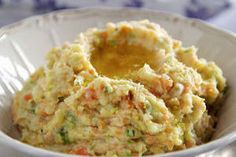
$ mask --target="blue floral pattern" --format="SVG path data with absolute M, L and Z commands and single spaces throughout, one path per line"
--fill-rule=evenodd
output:
M 203 19 L 207 19 L 214 16 L 223 11 L 231 6 L 230 2 L 227 0 L 218 0 L 217 3 L 213 3 L 217 0 L 190 0 L 185 10 L 186 16 L 190 17 Z
M 143 7 L 144 3 L 142 0 L 130 0 L 126 2 L 125 1 L 124 6 L 129 7 L 135 7 L 139 8 Z
M 70 8 L 72 8 L 66 5 L 58 5 L 56 0 L 34 0 L 34 8 L 35 10 L 39 10 L 43 12 L 55 10 L 57 10 Z

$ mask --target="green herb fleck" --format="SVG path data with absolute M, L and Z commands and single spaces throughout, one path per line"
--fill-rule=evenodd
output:
M 146 104 L 146 111 L 150 113 L 152 113 L 152 109 L 153 109 L 151 104 Z
M 68 131 L 64 128 L 66 127 L 62 127 L 61 129 L 60 127 L 59 134 L 64 144 L 69 144 L 70 142 L 68 134 Z
M 35 114 L 36 110 L 36 104 L 34 100 L 33 99 L 30 103 L 31 107 L 31 112 Z
M 68 111 L 66 115 L 66 119 L 68 123 L 69 126 L 74 127 L 76 124 L 77 118 L 72 112 Z
M 112 91 L 112 89 L 110 87 L 106 86 L 104 88 L 104 92 L 107 93 L 111 93 Z
M 130 151 L 128 149 L 127 151 L 126 149 L 125 154 L 127 157 L 131 157 L 132 155 Z
M 166 60 L 167 65 L 168 64 L 171 64 L 172 62 L 172 57 L 168 57 Z
M 128 137 L 134 137 L 135 135 L 135 131 L 132 129 L 126 129 L 126 131 L 125 132 Z
M 192 51 L 188 49 L 183 51 L 185 53 L 190 53 Z
M 110 40 L 109 43 L 109 45 L 113 47 L 117 45 L 117 41 L 115 40 Z

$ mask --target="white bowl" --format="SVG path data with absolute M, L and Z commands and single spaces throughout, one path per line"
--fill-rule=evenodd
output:
M 236 38 L 234 35 L 212 27 L 198 20 L 188 19 L 178 16 L 161 12 L 147 10 L 125 9 L 114 9 L 92 8 L 90 9 L 68 10 L 55 12 L 41 16 L 32 17 L 0 29 L 0 143 L 14 149 L 22 154 L 36 157 L 43 156 L 51 157 L 54 156 L 69 157 L 74 155 L 67 155 L 37 148 L 31 146 L 14 139 L 15 135 L 11 120 L 10 109 L 12 97 L 17 90 L 21 89 L 23 83 L 34 70 L 36 68 L 44 64 L 44 55 L 53 47 L 60 45 L 66 41 L 73 41 L 76 37 L 78 33 L 84 31 L 88 28 L 93 27 L 102 27 L 108 22 L 115 22 L 127 20 L 133 20 L 148 19 L 153 22 L 158 23 L 167 30 L 172 37 L 183 41 L 185 46 L 196 45 L 199 49 L 198 55 L 209 60 L 213 60 L 223 69 L 224 75 L 228 81 L 229 89 L 227 98 L 222 107 L 219 114 L 219 120 L 214 140 L 206 144 L 185 150 L 161 155 L 153 155 L 156 156 L 166 156 L 186 157 L 193 156 L 214 150 L 224 146 L 236 140 L 236 124 L 235 120 L 236 108 L 236 78 Z

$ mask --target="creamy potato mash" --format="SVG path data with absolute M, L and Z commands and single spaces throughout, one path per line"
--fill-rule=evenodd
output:
M 189 148 L 209 141 L 214 130 L 215 120 L 214 112 L 223 95 L 226 83 L 221 70 L 215 63 L 198 58 L 195 47 L 183 47 L 179 41 L 173 39 L 157 24 L 145 21 L 136 21 L 115 23 L 108 23 L 105 29 L 90 29 L 86 32 L 81 34 L 74 42 L 51 50 L 47 55 L 47 66 L 38 69 L 25 84 L 23 89 L 16 94 L 12 108 L 13 121 L 18 127 L 21 133 L 21 141 L 39 147 L 55 151 L 73 154 L 95 156 L 140 156 L 163 153 Z

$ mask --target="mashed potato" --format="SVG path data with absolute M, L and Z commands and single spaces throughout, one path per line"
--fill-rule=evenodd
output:
M 21 141 L 39 147 L 64 153 L 95 156 L 139 156 L 163 153 L 184 149 L 198 145 L 208 141 L 212 134 L 215 121 L 213 112 L 222 96 L 226 85 L 221 69 L 213 62 L 209 62 L 204 59 L 199 59 L 196 54 L 197 50 L 195 47 L 183 47 L 179 41 L 173 39 L 159 25 L 146 21 L 121 22 L 116 24 L 108 23 L 105 29 L 90 29 L 86 32 L 81 34 L 72 44 L 66 44 L 60 48 L 54 48 L 47 55 L 47 67 L 38 69 L 25 84 L 23 89 L 16 94 L 12 108 L 13 120 L 21 132 Z

